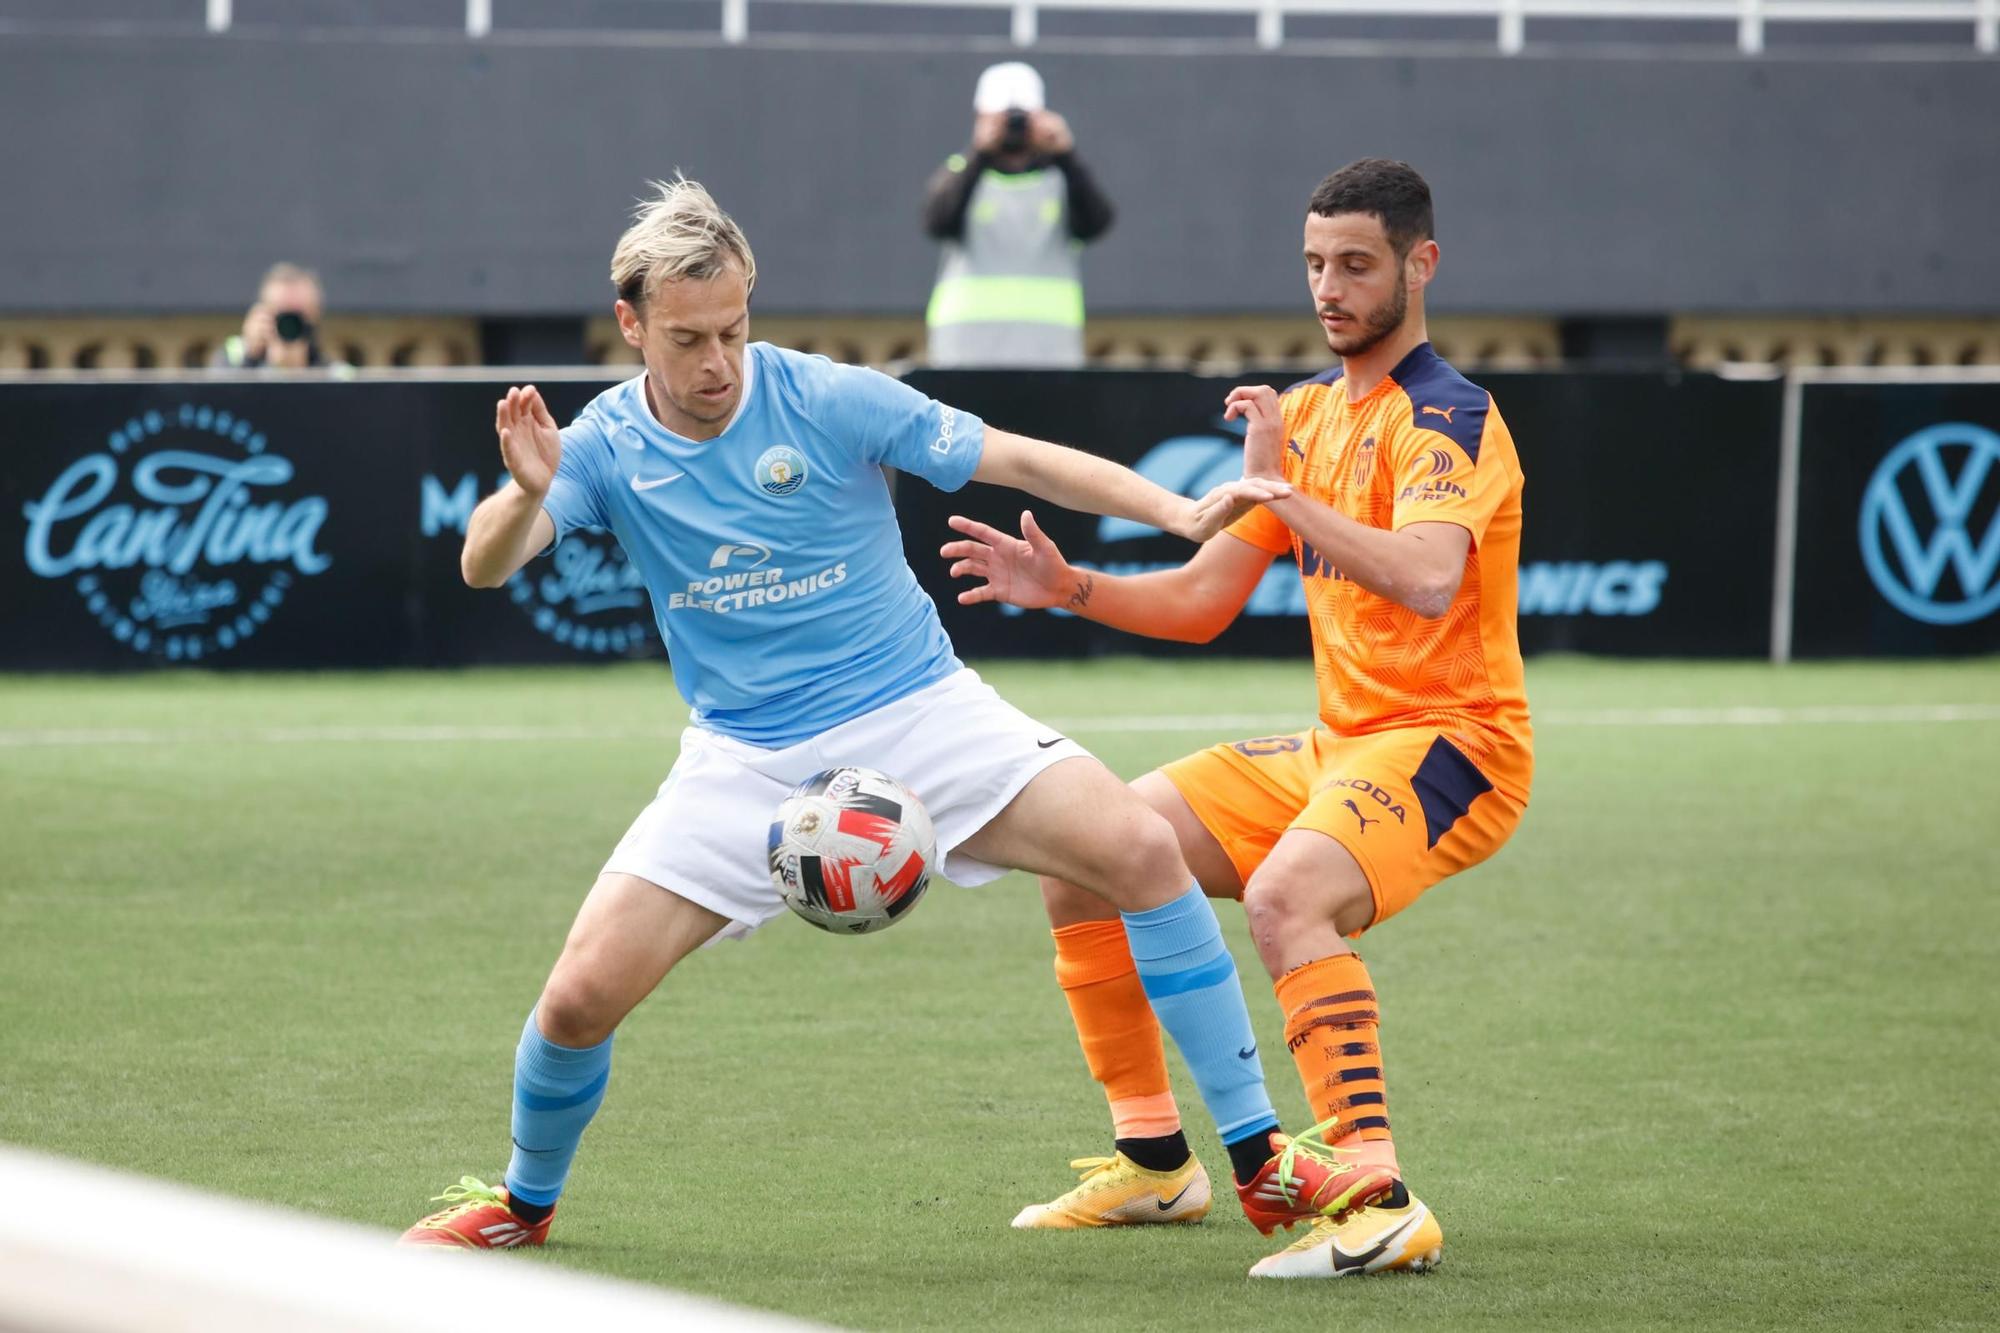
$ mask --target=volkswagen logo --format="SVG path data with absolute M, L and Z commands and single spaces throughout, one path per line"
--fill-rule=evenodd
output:
M 1897 610 L 1928 624 L 1955 625 L 1975 622 L 2000 609 L 2000 581 L 1994 577 L 2000 562 L 2000 489 L 1994 466 L 2000 459 L 2000 433 L 1963 422 L 1938 424 L 1909 436 L 1888 452 L 1868 482 L 1861 504 L 1859 538 L 1864 564 L 1877 589 Z

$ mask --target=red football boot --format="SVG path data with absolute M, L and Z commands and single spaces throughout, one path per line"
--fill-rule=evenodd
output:
M 400 1246 L 438 1246 L 477 1249 L 543 1245 L 554 1213 L 532 1224 L 512 1212 L 505 1189 L 495 1189 L 474 1177 L 463 1176 L 459 1184 L 448 1188 L 433 1200 L 447 1204 L 445 1208 L 420 1220 L 399 1237 Z
M 1274 1131 L 1269 1138 L 1272 1156 L 1249 1183 L 1235 1185 L 1246 1216 L 1265 1236 L 1279 1227 L 1326 1217 L 1339 1221 L 1355 1210 L 1390 1194 L 1398 1178 L 1388 1167 L 1357 1162 L 1352 1151 L 1328 1146 L 1321 1135 L 1339 1122 L 1327 1120 L 1293 1139 Z

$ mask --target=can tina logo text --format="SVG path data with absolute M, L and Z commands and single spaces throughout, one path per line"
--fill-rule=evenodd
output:
M 26 503 L 25 563 L 33 575 L 70 584 L 87 612 L 112 638 L 139 654 L 167 661 L 192 662 L 227 652 L 261 632 L 301 581 L 323 573 L 332 562 L 321 546 L 330 508 L 324 496 L 298 493 L 294 466 L 251 421 L 208 405 L 187 402 L 142 413 L 110 429 L 102 447 L 74 458 L 37 499 Z

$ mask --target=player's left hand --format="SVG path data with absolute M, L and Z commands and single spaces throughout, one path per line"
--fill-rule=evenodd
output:
M 983 584 L 957 594 L 960 605 L 1000 602 L 1034 610 L 1058 605 L 1069 596 L 1073 574 L 1058 547 L 1037 525 L 1031 512 L 1022 511 L 1020 539 L 978 521 L 955 515 L 948 518 L 949 526 L 968 538 L 943 545 L 940 554 L 954 562 L 948 571 L 953 578 L 982 578 Z
M 1267 386 L 1240 386 L 1231 391 L 1225 401 L 1224 420 L 1244 419 L 1246 426 L 1244 476 L 1282 479 L 1285 438 L 1283 418 L 1276 391 Z
M 1030 132 L 1030 145 L 1039 153 L 1050 157 L 1059 156 L 1072 150 L 1075 145 L 1074 136 L 1065 119 L 1057 113 L 1046 109 L 1032 114 Z
M 1185 502 L 1189 507 L 1185 521 L 1170 530 L 1198 544 L 1207 541 L 1258 505 L 1288 497 L 1292 494 L 1292 487 L 1282 480 L 1258 477 L 1248 477 L 1216 486 L 1201 498 Z

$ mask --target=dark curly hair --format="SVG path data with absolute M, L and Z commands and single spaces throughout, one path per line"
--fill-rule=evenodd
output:
M 1370 214 L 1377 217 L 1399 259 L 1405 256 L 1416 242 L 1435 238 L 1431 192 L 1423 177 L 1407 163 L 1383 158 L 1363 158 L 1323 178 L 1309 200 L 1309 213 L 1328 217 L 1348 213 Z

